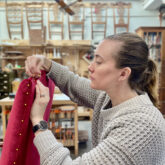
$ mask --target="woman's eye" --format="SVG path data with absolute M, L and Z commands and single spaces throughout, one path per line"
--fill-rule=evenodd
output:
M 103 62 L 97 61 L 96 60 L 96 64 L 101 64 Z

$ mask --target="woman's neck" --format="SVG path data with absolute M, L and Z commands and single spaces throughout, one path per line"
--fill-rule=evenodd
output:
M 110 90 L 107 92 L 110 98 L 112 103 L 112 107 L 113 107 L 122 103 L 123 102 L 128 100 L 132 98 L 137 96 L 138 95 L 136 91 L 129 88 L 130 87 L 119 88 L 121 87 L 117 88 L 116 87 L 116 91 L 115 89 L 111 90 Z

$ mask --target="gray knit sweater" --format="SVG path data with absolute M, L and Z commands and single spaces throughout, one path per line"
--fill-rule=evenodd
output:
M 93 108 L 94 112 L 92 124 L 92 134 L 93 148 L 90 152 L 86 153 L 74 160 L 71 159 L 69 150 L 56 140 L 53 134 L 48 130 L 37 135 L 34 140 L 34 143 L 38 150 L 40 155 L 41 164 L 44 165 L 111 165 L 165 165 L 165 121 L 158 109 L 154 107 L 147 94 L 140 95 L 126 101 L 116 106 L 111 107 L 109 96 L 104 92 L 91 89 L 89 80 L 80 77 L 67 70 L 67 68 L 52 61 L 52 66 L 48 76 L 53 79 L 56 85 L 76 103 Z

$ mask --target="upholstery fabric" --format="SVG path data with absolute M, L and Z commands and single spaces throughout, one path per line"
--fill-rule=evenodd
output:
M 29 78 L 22 81 L 16 94 L 16 95 L 12 108 L 9 119 L 5 136 L 4 143 L 3 147 L 0 161 L 0 165 L 14 165 L 12 164 L 21 165 L 40 165 L 40 158 L 38 152 L 33 143 L 34 135 L 32 131 L 32 125 L 30 119 L 30 112 L 35 96 L 35 91 L 36 79 L 32 78 Z M 55 86 L 52 80 L 51 80 L 46 77 L 46 74 L 43 70 L 41 75 L 40 80 L 45 86 L 49 87 L 50 95 L 50 100 L 47 106 L 44 116 L 44 120 L 48 121 L 50 111 L 52 103 L 53 96 L 54 90 L 54 86 Z

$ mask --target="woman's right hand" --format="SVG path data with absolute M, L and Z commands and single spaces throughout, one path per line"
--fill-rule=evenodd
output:
M 45 56 L 41 55 L 35 55 L 31 56 L 28 56 L 26 62 L 25 60 L 25 64 L 26 74 L 30 76 L 31 77 L 40 77 L 41 73 L 41 70 L 45 70 L 46 72 L 50 72 L 49 71 L 51 67 L 51 60 L 47 59 Z

